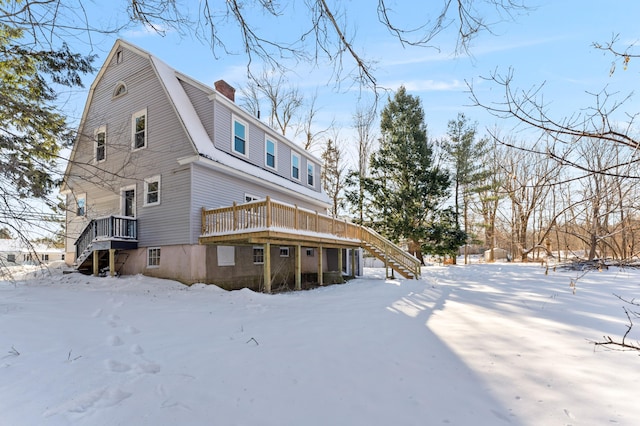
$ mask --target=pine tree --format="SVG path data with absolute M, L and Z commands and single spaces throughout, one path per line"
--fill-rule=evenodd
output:
M 471 123 L 465 115 L 460 113 L 455 120 L 450 120 L 448 124 L 448 138 L 443 141 L 442 146 L 451 165 L 454 185 L 454 213 L 456 225 L 468 235 L 470 234 L 469 208 L 473 198 L 479 190 L 479 180 L 488 173 L 480 159 L 485 155 L 487 139 L 476 140 L 476 123 Z M 467 245 L 465 244 L 464 259 L 468 264 L 468 256 Z
M 80 74 L 93 71 L 91 56 L 87 57 L 72 53 L 64 43 L 59 49 L 40 48 L 20 29 L 0 23 L 0 192 L 1 196 L 0 211 L 0 224 L 11 231 L 16 238 L 28 239 L 28 233 L 38 230 L 43 213 L 34 207 L 34 201 L 43 202 L 53 210 L 58 204 L 48 197 L 56 186 L 59 155 L 61 148 L 71 145 L 75 132 L 68 124 L 66 117 L 54 106 L 59 94 L 55 88 L 81 86 Z
M 379 150 L 371 157 L 371 177 L 366 180 L 366 187 L 371 196 L 372 206 L 376 214 L 376 226 L 381 233 L 394 241 L 407 240 L 410 246 L 432 249 L 443 243 L 443 232 L 433 232 L 437 228 L 455 228 L 455 224 L 448 215 L 442 215 L 442 203 L 447 199 L 450 180 L 448 173 L 434 164 L 432 145 L 428 141 L 423 109 L 419 98 L 408 94 L 402 86 L 384 108 L 381 117 L 381 138 Z M 423 257 L 419 251 L 418 258 Z

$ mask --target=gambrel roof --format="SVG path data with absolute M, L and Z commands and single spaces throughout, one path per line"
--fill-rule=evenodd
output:
M 194 149 L 194 157 L 187 159 L 177 159 L 184 163 L 197 161 L 211 167 L 217 167 L 245 176 L 250 179 L 255 179 L 282 187 L 323 204 L 329 207 L 329 198 L 324 192 L 315 190 L 263 169 L 216 148 L 180 81 L 184 81 L 204 91 L 214 101 L 222 102 L 232 110 L 234 114 L 238 114 L 253 125 L 260 127 L 268 133 L 275 133 L 267 125 L 256 119 L 215 89 L 189 77 L 177 71 L 156 57 L 140 48 L 123 40 L 117 40 L 90 88 L 80 124 L 78 135 L 82 132 L 93 97 L 94 92 L 97 85 L 117 51 L 123 47 L 134 52 L 139 55 L 148 59 L 182 125 L 187 136 Z M 312 158 L 319 166 L 322 162 L 279 134 L 278 139 L 303 156 Z M 70 157 L 61 191 L 68 191 L 66 180 L 76 152 L 78 140 L 77 139 Z

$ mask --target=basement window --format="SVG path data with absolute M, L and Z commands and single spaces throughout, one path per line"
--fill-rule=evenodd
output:
M 161 248 L 157 247 L 153 248 L 148 248 L 147 251 L 147 257 L 148 261 L 147 263 L 147 267 L 152 268 L 158 268 L 160 265 L 161 252 Z
M 253 250 L 253 263 L 256 264 L 263 264 L 264 262 L 264 248 L 262 247 L 254 247 Z

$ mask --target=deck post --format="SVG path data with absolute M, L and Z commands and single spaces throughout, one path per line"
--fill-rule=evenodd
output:
M 297 204 L 295 204 L 294 221 L 294 229 L 296 229 L 297 230 L 299 226 L 299 212 Z
M 323 284 L 324 286 L 323 279 L 323 248 L 321 244 L 319 247 L 318 245 L 318 284 L 322 286 Z
M 206 218 L 206 210 L 204 206 L 203 206 L 201 210 L 201 222 L 202 230 L 201 228 L 202 234 L 206 234 L 207 233 Z
M 299 244 L 295 246 L 295 290 L 301 290 L 301 245 Z
M 351 256 L 352 276 L 355 278 L 357 274 L 356 263 L 356 250 L 354 247 L 351 251 Z
M 114 249 L 109 249 L 109 260 L 110 276 L 113 277 L 115 276 L 115 254 L 116 250 Z
M 343 249 L 342 248 L 338 248 L 338 270 L 340 274 L 341 275 L 342 275 L 343 265 L 343 261 L 342 257 L 343 253 Z
M 271 253 L 270 247 L 271 249 L 271 244 L 267 242 L 268 243 L 264 243 L 264 259 L 263 270 L 264 274 L 263 278 L 264 282 L 264 293 L 271 293 Z
M 94 276 L 98 276 L 99 274 L 99 254 L 98 250 L 94 250 L 92 254 L 93 258 L 93 274 Z

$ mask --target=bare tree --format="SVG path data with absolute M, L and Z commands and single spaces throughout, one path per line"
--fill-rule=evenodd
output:
M 338 217 L 344 206 L 344 196 L 345 180 L 346 176 L 343 151 L 339 144 L 337 135 L 333 138 L 329 138 L 322 152 L 323 166 L 321 176 L 323 188 L 331 200 L 332 204 L 330 213 L 334 217 Z
M 365 201 L 365 189 L 364 181 L 368 175 L 368 170 L 369 160 L 372 152 L 375 139 L 375 134 L 373 128 L 375 117 L 376 117 L 374 109 L 370 106 L 365 106 L 359 105 L 356 110 L 353 116 L 353 126 L 356 131 L 357 141 L 357 155 L 356 159 L 357 169 L 349 171 L 346 184 L 349 189 L 346 193 L 346 197 L 352 207 L 352 212 L 355 213 L 360 224 L 364 223 Z
M 303 103 L 303 99 L 297 88 L 287 83 L 285 74 L 270 71 L 265 69 L 261 74 L 248 81 L 247 85 L 240 90 L 243 96 L 242 106 L 257 117 L 260 117 L 261 111 L 260 106 L 263 100 L 267 103 L 268 109 L 268 125 L 277 130 L 284 136 Z

